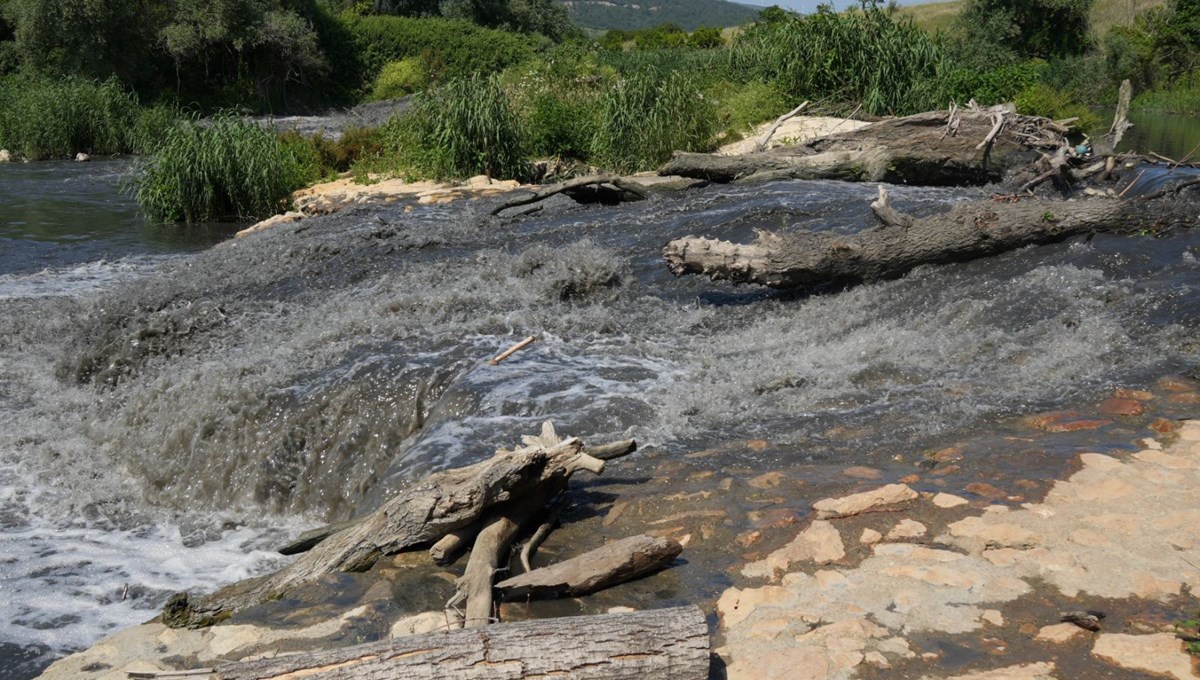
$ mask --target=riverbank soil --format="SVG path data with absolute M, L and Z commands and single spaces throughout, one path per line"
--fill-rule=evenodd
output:
M 710 467 L 705 462 L 741 450 L 748 459 L 770 453 L 773 443 L 755 439 L 672 458 L 647 450 L 636 464 L 613 465 L 613 478 L 576 485 L 561 527 L 544 544 L 534 565 L 558 561 L 605 542 L 640 532 L 674 537 L 686 546 L 681 561 L 659 574 L 585 598 L 502 604 L 504 620 L 663 607 L 693 600 L 714 614 L 714 674 L 731 678 L 965 678 L 1200 677 L 1174 626 L 1200 612 L 1195 593 L 1200 580 L 1200 420 L 1186 420 L 1200 402 L 1200 383 L 1175 377 L 1161 380 L 1154 391 L 1120 390 L 1091 407 L 1014 419 L 935 450 L 875 456 L 872 466 L 839 467 L 814 463 L 762 472 L 758 465 Z M 382 561 L 369 573 L 330 576 L 311 588 L 237 614 L 225 624 L 201 630 L 171 630 L 156 621 L 123 631 L 48 668 L 45 678 L 124 678 L 127 671 L 191 669 L 265 655 L 340 646 L 439 630 L 447 624 L 439 606 L 451 595 L 462 563 L 443 570 L 418 551 Z M 1070 612 L 1098 612 L 1096 632 L 1061 620 Z

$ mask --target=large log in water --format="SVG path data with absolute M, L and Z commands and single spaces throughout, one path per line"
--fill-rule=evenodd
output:
M 673 274 L 703 274 L 715 279 L 743 283 L 755 283 L 777 288 L 793 288 L 828 282 L 853 283 L 898 277 L 920 265 L 964 261 L 999 253 L 1026 245 L 1048 243 L 1091 232 L 1156 232 L 1175 226 L 1195 225 L 1198 207 L 1193 201 L 1096 198 L 1076 201 L 1025 199 L 1014 202 L 985 200 L 958 204 L 946 213 L 915 219 L 893 213 L 885 196 L 874 207 L 884 225 L 850 236 L 819 231 L 780 235 L 761 231 L 751 244 L 738 244 L 714 239 L 690 237 L 669 241 L 663 254 Z
M 1063 147 L 1065 128 L 1046 119 L 1019 115 L 1008 111 L 972 108 L 930 112 L 889 120 L 793 146 L 735 156 L 688 153 L 677 153 L 659 172 L 664 175 L 677 175 L 720 182 L 790 179 L 830 179 L 924 185 L 980 185 L 1001 180 L 1007 171 L 1035 159 L 1044 151 Z
M 622 614 L 538 620 L 506 625 L 427 634 L 340 649 L 231 664 L 215 669 L 219 680 L 261 680 L 304 677 L 322 680 L 370 678 L 402 678 L 413 680 L 456 678 L 477 680 L 566 677 L 582 680 L 703 680 L 709 676 L 710 662 L 708 627 L 702 611 L 693 606 Z
M 269 576 L 237 583 L 206 597 L 175 596 L 164 609 L 163 622 L 172 627 L 194 627 L 214 624 L 238 609 L 265 601 L 331 573 L 365 571 L 382 555 L 391 554 L 434 541 L 445 535 L 477 523 L 490 508 L 542 490 L 563 488 L 572 474 L 581 468 L 599 474 L 604 469 L 604 461 L 586 454 L 579 438 L 560 440 L 548 424 L 541 437 L 526 437 L 526 446 L 511 452 L 501 451 L 492 459 L 470 466 L 440 472 L 398 494 L 373 513 L 322 540 L 293 563 Z

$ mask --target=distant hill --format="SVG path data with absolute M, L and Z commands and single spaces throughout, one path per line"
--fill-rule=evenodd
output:
M 610 29 L 633 30 L 647 28 L 665 23 L 674 23 L 689 32 L 701 26 L 720 27 L 736 26 L 755 20 L 761 8 L 720 0 L 560 0 L 576 23 L 587 29 L 603 31 Z
M 1131 23 L 1137 14 L 1152 7 L 1163 5 L 1165 0 L 1097 0 L 1093 6 L 1091 17 L 1092 31 L 1099 36 L 1111 26 Z M 955 0 L 946 2 L 928 2 L 901 7 L 899 11 L 902 16 L 911 16 L 916 24 L 932 32 L 954 30 L 954 21 L 963 6 L 961 0 Z

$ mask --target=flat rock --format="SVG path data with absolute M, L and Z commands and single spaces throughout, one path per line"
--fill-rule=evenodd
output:
M 1199 676 L 1194 673 L 1190 655 L 1183 651 L 1182 644 L 1174 635 L 1166 633 L 1148 635 L 1102 634 L 1097 637 L 1092 651 L 1093 655 L 1105 661 L 1126 669 L 1143 671 L 1180 680 L 1190 680 Z
M 995 670 L 972 672 L 962 675 L 951 676 L 951 680 L 1057 680 L 1055 663 L 1046 662 L 1029 664 L 1012 666 Z M 921 680 L 934 680 L 934 676 L 926 676 Z
M 949 493 L 939 492 L 933 496 L 932 503 L 939 508 L 948 509 L 968 505 L 969 501 L 960 497 Z
M 1074 639 L 1087 636 L 1088 632 L 1078 626 L 1071 623 L 1061 623 L 1042 627 L 1035 637 L 1036 641 L 1058 644 L 1062 644 Z
M 929 531 L 925 525 L 917 521 L 906 518 L 902 520 L 894 527 L 890 530 L 886 536 L 887 540 L 901 540 L 923 537 Z
M 843 497 L 823 499 L 813 504 L 813 508 L 816 512 L 819 519 L 827 519 L 851 516 L 870 512 L 918 498 L 918 494 L 905 484 L 891 484 L 880 488 Z
M 792 564 L 800 562 L 812 562 L 818 564 L 825 564 L 842 559 L 845 555 L 845 548 L 840 534 L 834 526 L 828 522 L 817 520 L 795 538 L 792 542 L 767 556 L 765 559 L 746 565 L 743 570 L 743 575 L 753 578 L 774 578 L 789 568 Z

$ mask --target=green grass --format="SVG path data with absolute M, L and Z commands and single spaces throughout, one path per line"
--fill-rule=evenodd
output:
M 13 76 L 0 80 L 0 148 L 5 148 L 29 160 L 69 158 L 78 153 L 106 155 L 129 152 L 150 144 L 153 133 L 153 119 L 143 118 L 136 96 L 123 88 L 115 79 L 99 82 L 73 77 L 51 80 Z
M 156 150 L 140 169 L 132 187 L 137 201 L 149 218 L 165 222 L 201 222 L 262 219 L 285 207 L 291 192 L 318 178 L 321 172 L 315 150 L 302 140 L 290 142 L 250 121 L 223 115 L 205 123 L 192 120 L 180 121 L 167 130 Z

